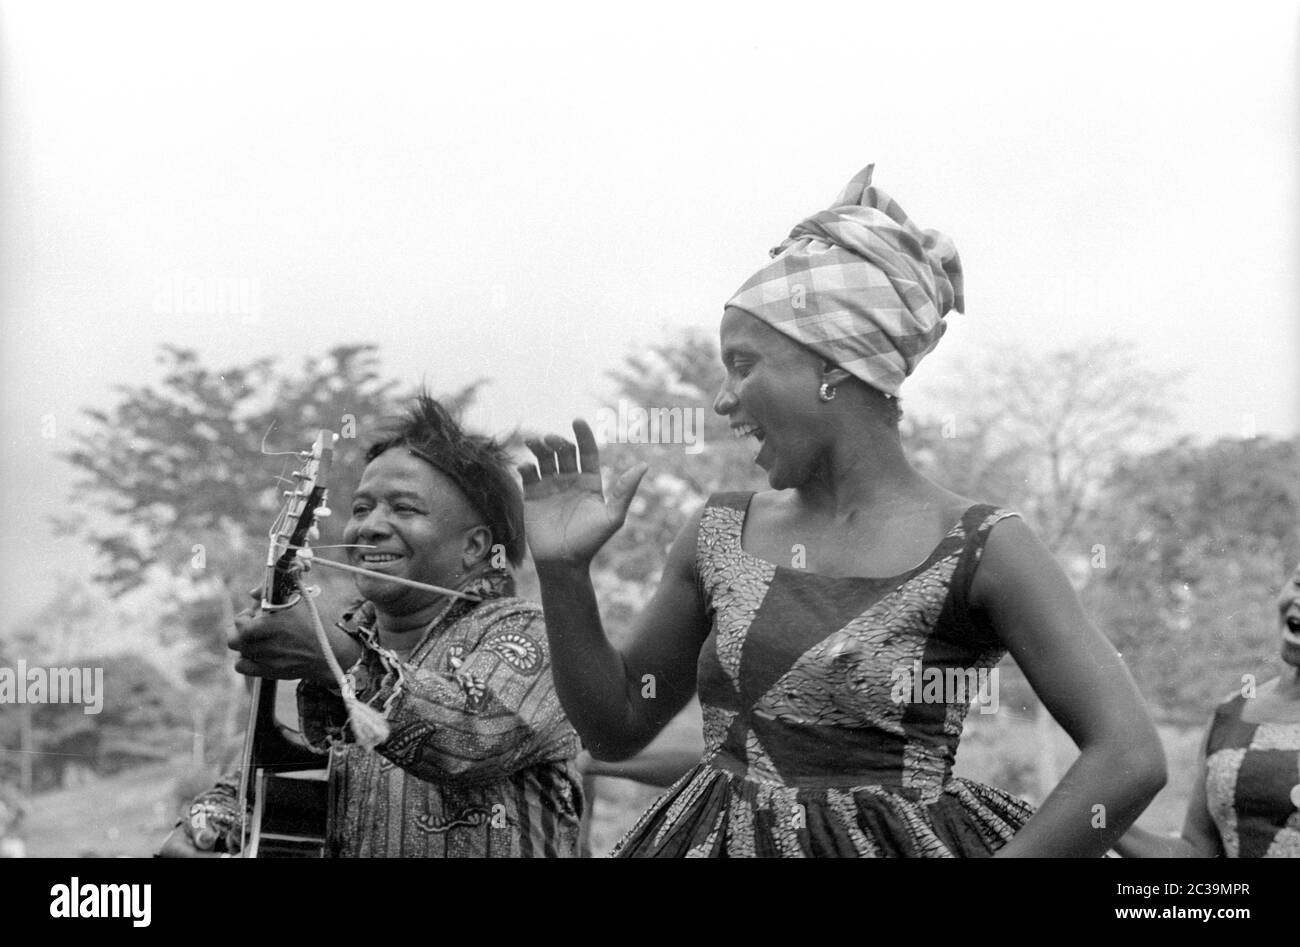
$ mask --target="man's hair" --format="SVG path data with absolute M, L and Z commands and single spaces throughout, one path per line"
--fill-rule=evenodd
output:
M 509 561 L 516 566 L 521 562 L 525 551 L 523 503 L 522 493 L 514 477 L 512 465 L 504 446 L 492 438 L 466 432 L 447 409 L 425 391 L 421 391 L 404 416 L 391 422 L 379 439 L 368 448 L 364 458 L 367 464 L 392 448 L 403 447 L 444 474 L 459 488 L 471 505 L 484 519 L 492 534 L 492 541 L 503 546 Z

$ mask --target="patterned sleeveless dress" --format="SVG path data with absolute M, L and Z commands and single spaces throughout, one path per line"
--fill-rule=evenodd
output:
M 1216 708 L 1206 746 L 1206 805 L 1216 825 L 1227 857 L 1300 857 L 1300 724 L 1250 723 L 1241 719 L 1246 698 L 1239 694 Z
M 967 603 L 970 585 L 988 533 L 996 522 L 1015 513 L 982 505 L 971 507 L 921 565 L 893 578 L 829 577 L 774 565 L 744 552 L 740 538 L 752 493 L 711 496 L 700 521 L 696 571 L 712 625 L 697 662 L 706 749 L 702 761 L 667 790 L 616 847 L 614 857 L 988 856 L 1008 841 L 1033 813 L 1031 805 L 1002 791 L 951 774 L 968 704 L 902 700 L 899 669 L 993 668 L 1007 650 Z

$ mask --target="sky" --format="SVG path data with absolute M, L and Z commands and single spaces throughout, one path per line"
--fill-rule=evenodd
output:
M 1170 436 L 1294 436 L 1300 429 L 1298 2 L 1253 1 L 1225 14 L 1223 5 L 1159 2 L 1047 4 L 660 4 L 631 13 L 612 5 L 470 5 L 70 2 L 0 3 L 0 496 L 0 587 L 11 623 L 48 600 L 56 577 L 94 568 L 84 543 L 53 537 L 47 519 L 66 510 L 75 477 L 59 458 L 84 406 L 111 404 L 116 385 L 155 381 L 160 344 L 192 347 L 212 367 L 274 355 L 290 366 L 342 342 L 377 342 L 386 374 L 444 392 L 489 377 L 469 421 L 494 433 L 519 425 L 560 430 L 610 402 L 601 375 L 631 353 L 689 327 L 715 331 L 723 303 L 799 220 L 823 207 L 865 165 L 917 223 L 951 235 L 964 261 L 967 308 L 903 392 L 919 397 L 951 367 L 1013 343 L 1037 353 L 1111 335 L 1135 342 L 1150 368 L 1189 371 Z M 235 312 L 220 313 L 188 290 L 228 291 Z

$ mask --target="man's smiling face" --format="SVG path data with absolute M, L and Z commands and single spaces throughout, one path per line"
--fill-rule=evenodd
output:
M 366 467 L 353 498 L 351 515 L 344 532 L 344 542 L 369 545 L 375 548 L 348 549 L 348 556 L 352 564 L 377 572 L 444 587 L 455 587 L 466 567 L 467 534 L 482 521 L 456 485 L 437 469 L 398 446 L 379 455 Z M 367 576 L 357 576 L 358 592 L 381 608 L 404 612 L 424 606 L 434 594 Z

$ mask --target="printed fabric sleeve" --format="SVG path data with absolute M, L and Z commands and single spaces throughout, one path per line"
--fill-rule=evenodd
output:
M 238 804 L 238 792 L 241 770 L 237 768 L 221 775 L 213 787 L 198 794 L 191 803 L 185 816 L 178 822 L 187 824 L 190 837 L 199 849 L 235 853 L 240 851 L 240 829 L 242 824 Z
M 549 654 L 541 610 L 537 606 L 516 600 L 491 603 L 464 617 L 446 632 L 455 635 L 464 645 L 454 645 L 446 669 L 430 666 L 428 660 L 400 661 L 391 652 L 368 643 L 367 652 L 352 671 L 360 700 L 384 712 L 392 732 L 377 752 L 422 780 L 441 782 L 475 782 L 491 780 L 541 762 L 569 758 L 577 753 L 576 739 L 560 707 L 549 669 Z M 328 738 L 351 740 L 340 701 L 335 709 L 323 701 L 314 708 L 313 728 L 319 722 Z

